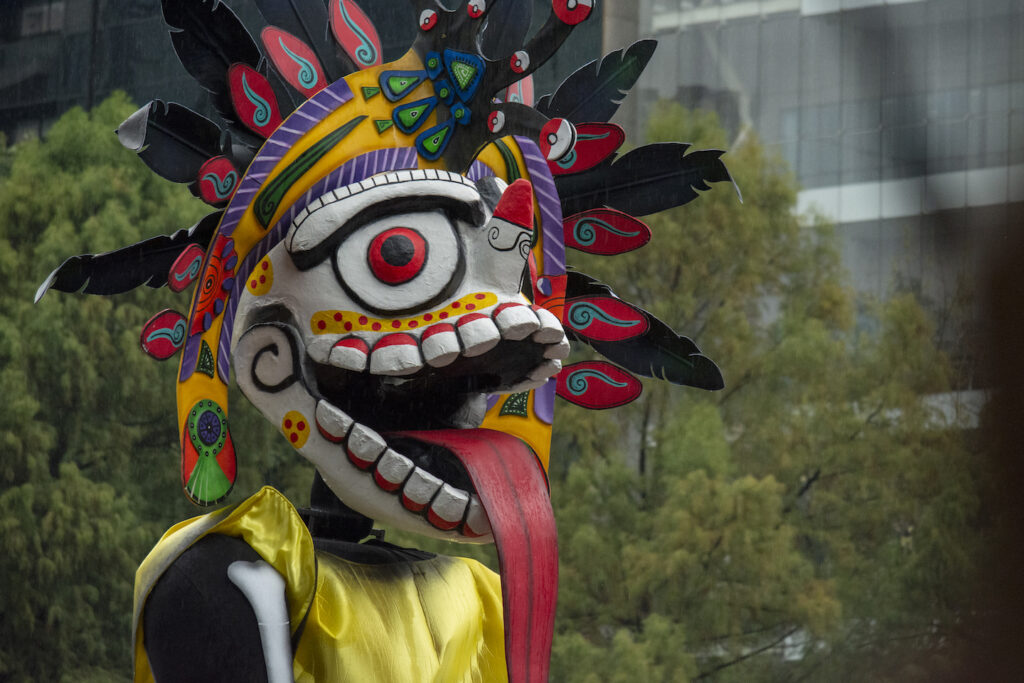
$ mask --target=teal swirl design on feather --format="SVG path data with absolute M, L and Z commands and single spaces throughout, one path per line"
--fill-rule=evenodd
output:
M 355 56 L 358 61 L 365 66 L 373 64 L 377 58 L 377 53 L 375 48 L 369 38 L 355 22 L 351 18 L 346 10 L 344 0 L 337 0 L 340 13 L 345 23 L 360 41 L 360 45 L 355 51 Z
M 578 221 L 574 227 L 573 234 L 576 241 L 583 246 L 590 246 L 595 242 L 597 233 L 595 227 L 613 234 L 625 237 L 634 237 L 640 234 L 640 230 L 629 232 L 620 230 L 609 223 L 600 219 L 591 217 L 587 217 Z
M 577 156 L 574 148 L 567 157 L 556 162 L 561 168 L 566 169 L 570 168 L 575 163 Z M 606 139 L 610 134 L 607 132 L 602 134 L 578 134 L 577 138 L 577 142 L 582 141 L 597 140 Z
M 556 162 L 561 168 L 566 169 L 571 168 L 575 163 L 577 159 L 576 149 L 572 149 L 570 153 L 561 159 Z
M 162 328 L 155 330 L 148 335 L 146 339 L 147 342 L 152 342 L 159 339 L 167 339 L 176 347 L 180 347 L 184 340 L 186 332 L 186 323 L 184 319 L 180 319 L 175 324 L 173 328 Z
M 623 383 L 617 382 L 612 378 L 606 374 L 596 370 L 590 369 L 581 369 L 571 374 L 566 381 L 566 385 L 569 391 L 575 396 L 579 396 L 587 392 L 589 386 L 588 379 L 595 378 L 613 387 L 620 388 L 627 387 L 628 383 Z
M 202 180 L 210 182 L 213 186 L 216 197 L 222 200 L 227 198 L 234 189 L 238 179 L 237 172 L 232 170 L 222 178 L 213 173 L 209 173 L 203 176 Z
M 271 109 L 269 103 L 254 92 L 248 84 L 244 72 L 242 75 L 242 82 L 244 93 L 249 100 L 256 108 L 251 119 L 256 127 L 263 127 L 270 121 Z
M 631 321 L 618 319 L 610 315 L 595 305 L 588 302 L 578 302 L 570 305 L 569 316 L 569 321 L 575 329 L 582 331 L 588 327 L 596 320 L 616 327 L 620 327 L 624 328 L 633 327 L 640 324 L 640 320 L 635 320 Z
M 193 280 L 198 276 L 202 261 L 202 256 L 197 256 L 190 264 L 187 270 L 180 274 L 176 273 L 172 274 L 176 281 L 180 282 Z
M 306 59 L 293 52 L 284 44 L 283 39 L 279 37 L 279 45 L 290 58 L 297 63 L 300 67 L 297 77 L 299 83 L 303 88 L 310 89 L 314 88 L 318 82 L 318 75 L 316 70 L 312 64 Z

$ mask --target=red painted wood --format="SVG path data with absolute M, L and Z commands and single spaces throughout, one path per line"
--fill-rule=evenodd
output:
M 553 175 L 563 175 L 579 173 L 591 169 L 605 161 L 620 148 L 625 139 L 625 133 L 620 126 L 610 123 L 581 123 L 576 125 L 577 137 L 572 155 L 565 158 L 549 162 L 549 167 Z
M 224 156 L 218 156 L 210 159 L 201 166 L 198 175 L 198 186 L 200 198 L 207 203 L 213 206 L 224 206 L 229 202 L 240 182 L 241 175 L 230 160 Z
M 168 275 L 168 285 L 171 290 L 177 293 L 183 291 L 196 280 L 201 270 L 205 252 L 203 248 L 197 244 L 191 244 L 181 253 L 172 265 Z
M 627 404 L 640 396 L 643 387 L 639 380 L 620 368 L 605 361 L 587 361 L 569 365 L 563 368 L 557 377 L 556 394 L 563 399 L 580 406 L 594 410 L 612 408 Z
M 254 69 L 245 64 L 235 64 L 229 69 L 228 76 L 232 102 L 240 122 L 261 137 L 267 138 L 276 130 L 282 120 L 276 98 L 267 79 Z
M 567 299 L 563 315 L 563 322 L 580 336 L 598 341 L 621 341 L 641 335 L 649 329 L 648 318 L 640 311 L 628 303 L 613 297 L 593 296 L 595 297 L 576 297 Z
M 602 208 L 579 213 L 567 218 L 563 221 L 565 245 L 590 254 L 613 255 L 628 252 L 646 245 L 651 240 L 651 230 L 645 223 L 623 212 L 614 209 Z
M 353 0 L 330 0 L 330 25 L 335 38 L 345 52 L 360 69 L 382 64 L 382 51 L 379 36 L 372 22 Z
M 322 66 L 312 50 L 305 42 L 288 32 L 273 26 L 266 26 L 260 35 L 264 50 L 279 74 L 293 87 L 308 98 L 312 96 L 328 85 Z
M 144 324 L 140 337 L 140 344 L 144 352 L 157 360 L 167 360 L 176 354 L 183 346 L 186 336 L 187 323 L 184 315 L 171 309 L 165 309 L 152 317 Z

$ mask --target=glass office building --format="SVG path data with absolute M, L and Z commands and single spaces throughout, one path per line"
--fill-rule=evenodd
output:
M 656 36 L 660 45 L 641 85 L 657 96 L 716 111 L 734 137 L 750 129 L 791 164 L 801 186 L 799 209 L 820 211 L 837 223 L 845 263 L 858 289 L 884 297 L 900 287 L 914 289 L 936 309 L 948 305 L 960 281 L 972 281 L 1024 210 L 1024 3 L 1017 0 L 644 0 L 638 7 L 638 34 Z

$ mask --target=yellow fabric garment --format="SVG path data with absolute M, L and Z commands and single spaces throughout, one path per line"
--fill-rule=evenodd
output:
M 146 596 L 170 563 L 199 538 L 212 532 L 242 538 L 284 577 L 293 634 L 305 615 L 303 632 L 294 653 L 293 672 L 296 683 L 345 683 L 487 683 L 506 680 L 500 578 L 478 562 L 463 558 L 439 556 L 430 559 L 378 565 L 359 564 L 314 550 L 311 536 L 290 502 L 276 490 L 266 487 L 237 506 L 182 522 L 168 531 L 143 562 L 136 575 L 134 628 L 135 636 L 135 683 L 150 683 L 154 681 L 144 649 L 141 616 Z

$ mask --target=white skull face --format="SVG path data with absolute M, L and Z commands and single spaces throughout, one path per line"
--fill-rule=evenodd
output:
M 483 419 L 487 394 L 523 391 L 541 386 L 559 370 L 570 346 L 555 315 L 532 305 L 520 292 L 532 238 L 533 192 L 525 180 L 506 187 L 502 181 L 488 177 L 475 184 L 459 174 L 430 170 L 404 170 L 379 174 L 314 199 L 294 220 L 287 236 L 257 265 L 240 300 L 234 327 L 234 362 L 237 381 L 247 397 L 318 470 L 326 483 L 343 502 L 369 517 L 427 535 L 471 541 L 490 541 L 490 525 L 463 466 L 443 449 L 429 446 L 402 432 L 477 427 Z

